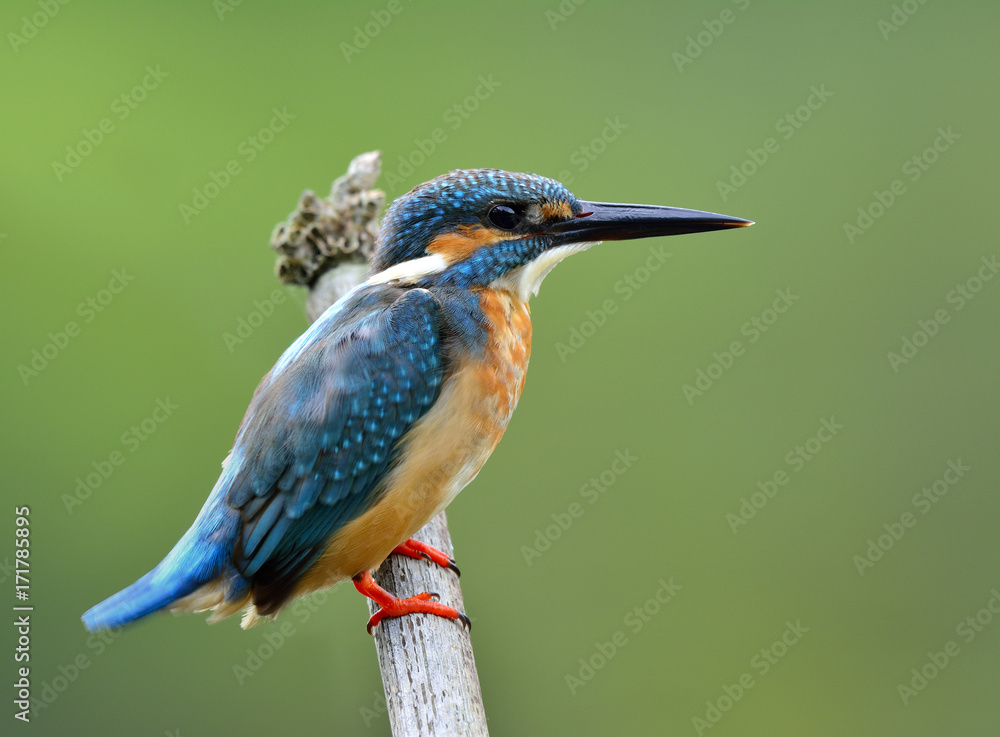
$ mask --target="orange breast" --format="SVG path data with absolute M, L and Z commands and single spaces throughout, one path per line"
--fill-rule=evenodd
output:
M 503 290 L 483 290 L 479 298 L 490 328 L 485 356 L 466 359 L 451 372 L 436 403 L 401 440 L 401 460 L 390 474 L 377 504 L 333 534 L 325 552 L 303 577 L 295 592 L 299 596 L 379 566 L 395 546 L 411 536 L 444 507 L 474 478 L 504 433 L 523 388 L 531 344 L 531 322 L 527 304 Z
M 508 292 L 499 290 L 484 290 L 480 297 L 480 304 L 489 324 L 490 336 L 486 359 L 476 368 L 477 378 L 481 386 L 483 411 L 489 414 L 490 421 L 505 428 L 515 408 L 524 385 L 531 346 L 531 325 L 528 304 L 515 297 Z

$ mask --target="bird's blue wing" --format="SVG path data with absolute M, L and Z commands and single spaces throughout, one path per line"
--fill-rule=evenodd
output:
M 226 501 L 240 512 L 242 527 L 232 558 L 237 570 L 252 583 L 255 604 L 264 615 L 281 605 L 302 573 L 316 560 L 335 531 L 369 507 L 380 490 L 380 483 L 394 462 L 398 441 L 437 399 L 444 374 L 439 305 L 430 292 L 420 289 L 390 289 L 361 288 L 330 310 L 290 348 L 258 388 L 239 431 L 230 462 L 240 464 Z

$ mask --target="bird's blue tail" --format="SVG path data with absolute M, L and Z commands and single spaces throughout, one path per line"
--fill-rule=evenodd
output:
M 160 565 L 130 586 L 95 606 L 85 613 L 82 618 L 88 630 L 93 631 L 120 626 L 162 609 L 178 599 L 191 593 L 201 585 L 197 581 L 176 577 L 163 576 Z
M 238 533 L 238 514 L 223 501 L 234 467 L 230 464 L 223 473 L 192 526 L 160 564 L 133 584 L 87 611 L 82 618 L 87 630 L 94 631 L 123 625 L 166 607 L 209 583 L 225 577 L 228 593 L 236 596 L 245 595 L 246 581 L 232 568 L 230 554 L 234 538 Z

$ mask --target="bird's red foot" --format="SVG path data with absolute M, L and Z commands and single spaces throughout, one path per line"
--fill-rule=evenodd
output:
M 438 549 L 412 538 L 410 538 L 395 548 L 392 553 L 409 557 L 415 559 L 426 559 L 440 566 L 454 571 L 460 577 L 461 573 L 454 559 Z
M 385 617 L 397 617 L 413 613 L 426 613 L 460 621 L 467 629 L 471 630 L 471 622 L 465 614 L 452 607 L 441 604 L 435 600 L 439 595 L 435 593 L 421 593 L 405 599 L 395 597 L 375 582 L 370 572 L 366 571 L 353 577 L 353 583 L 360 593 L 376 602 L 381 608 L 368 620 L 367 632 L 371 635 L 373 630 Z

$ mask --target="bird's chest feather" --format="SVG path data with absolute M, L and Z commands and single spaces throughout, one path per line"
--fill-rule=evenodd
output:
M 503 290 L 484 290 L 480 297 L 480 305 L 487 323 L 489 336 L 484 354 L 475 369 L 481 394 L 480 401 L 485 420 L 489 420 L 504 431 L 523 389 L 531 346 L 531 322 L 527 303 Z

